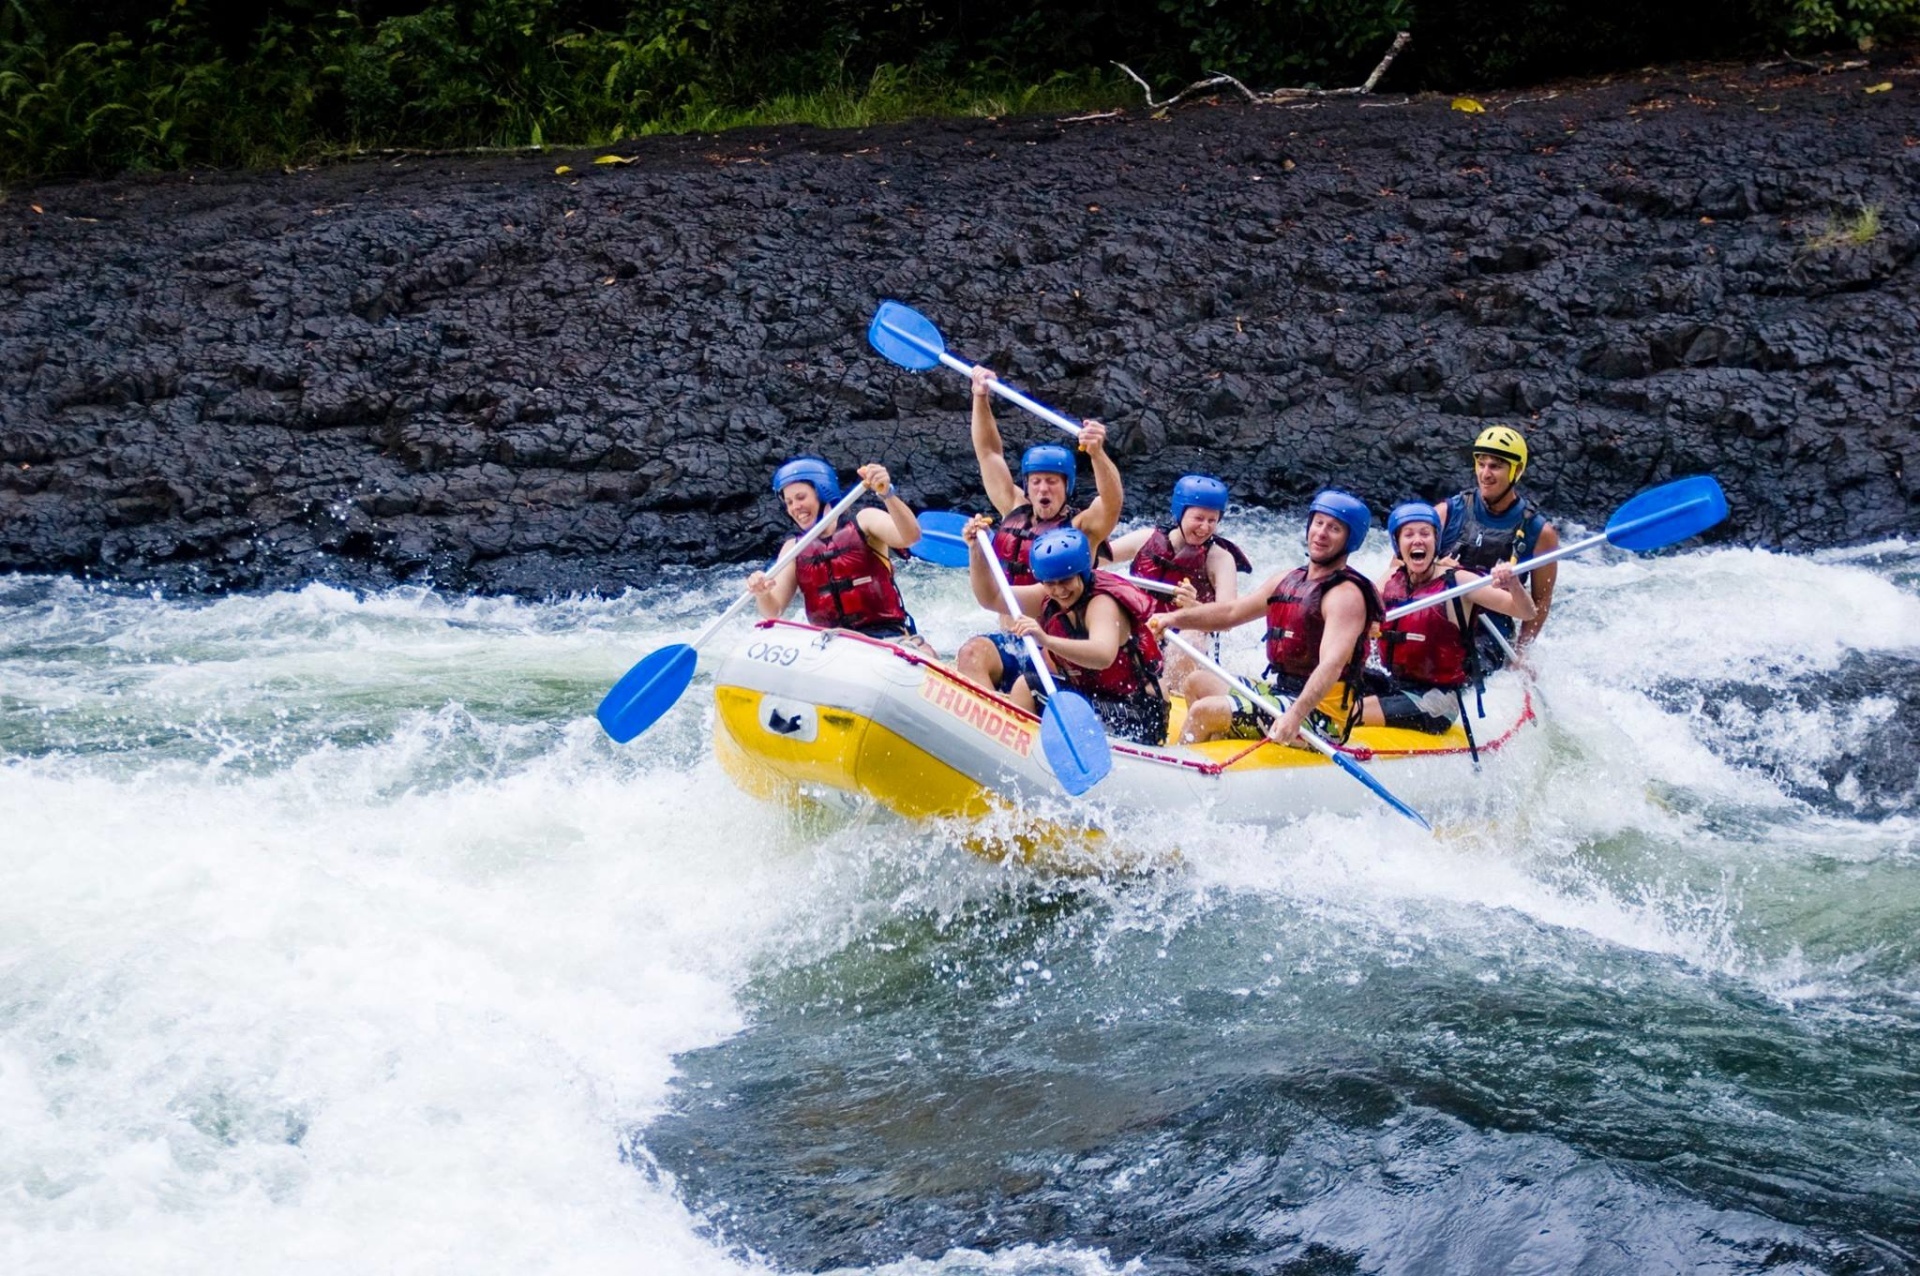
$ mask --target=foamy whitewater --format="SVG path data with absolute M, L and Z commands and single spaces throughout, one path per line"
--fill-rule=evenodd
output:
M 1920 657 L 1920 550 L 1898 543 L 1804 558 L 1733 549 L 1570 560 L 1538 658 L 1552 749 L 1545 775 L 1499 798 L 1497 820 L 1420 834 L 1390 812 L 1261 829 L 1212 826 L 1184 811 L 1131 835 L 1148 868 L 1083 882 L 971 856 L 958 830 L 765 806 L 733 789 L 706 749 L 712 702 L 704 674 L 653 731 L 621 748 L 591 718 L 600 694 L 642 654 L 691 635 L 735 594 L 745 569 L 685 574 L 617 599 L 532 604 L 400 590 L 364 598 L 330 588 L 206 602 L 124 595 L 54 578 L 0 578 L 0 1266 L 10 1273 L 399 1272 L 717 1273 L 846 1267 L 904 1273 L 1104 1273 L 1221 1270 L 1844 1270 L 1920 1269 L 1920 893 L 1913 788 L 1849 770 L 1895 711 L 1884 694 L 1802 706 L 1794 690 L 1863 662 L 1900 669 Z M 985 625 L 959 574 L 918 564 L 903 581 L 910 605 L 942 652 Z M 1299 561 L 1299 523 L 1242 513 L 1228 525 L 1264 569 Z M 1235 664 L 1257 666 L 1251 628 L 1233 637 Z

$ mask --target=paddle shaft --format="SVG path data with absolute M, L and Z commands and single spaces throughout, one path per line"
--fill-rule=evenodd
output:
M 1391 621 L 1472 593 L 1485 586 L 1488 579 L 1483 575 L 1479 579 L 1460 584 L 1436 594 L 1424 596 L 1387 612 L 1384 619 Z M 1609 533 L 1604 532 L 1563 546 L 1513 565 L 1515 575 L 1524 575 L 1537 568 L 1579 553 L 1604 543 L 1609 539 Z
M 991 540 L 985 528 L 976 533 L 976 541 L 996 584 L 1004 605 L 1010 616 L 1020 616 L 1024 613 L 999 561 L 993 550 Z M 1024 645 L 1048 696 L 1053 698 L 1057 693 L 1056 685 L 1039 646 L 1031 635 L 1023 635 Z
M 1178 592 L 1179 586 L 1167 582 L 1142 578 L 1129 572 L 1107 569 L 1101 570 L 1108 570 L 1110 574 L 1146 590 L 1171 596 Z
M 990 391 L 1014 403 L 1038 417 L 1078 438 L 1082 428 L 1080 424 L 997 379 L 988 382 Z M 892 335 L 935 357 L 944 365 L 970 377 L 975 366 L 941 348 L 936 348 L 918 337 L 883 319 L 880 324 Z
M 858 501 L 867 490 L 864 483 L 859 483 L 844 495 L 838 503 L 825 513 L 786 551 L 781 554 L 767 571 L 768 576 L 778 574 L 824 534 L 825 530 Z M 721 625 L 756 596 L 749 589 L 733 602 L 730 606 L 699 632 L 689 645 L 697 649 L 711 638 Z

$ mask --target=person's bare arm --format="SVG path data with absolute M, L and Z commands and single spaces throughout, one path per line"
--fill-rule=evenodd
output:
M 896 549 L 908 549 L 920 540 L 921 530 L 915 513 L 898 495 L 893 487 L 887 470 L 879 464 L 869 464 L 861 467 L 859 472 L 864 483 L 883 499 L 884 510 L 869 508 L 860 510 L 856 517 L 863 533 L 870 539 Z
M 1014 620 L 1003 626 L 1017 635 L 1031 635 L 1055 663 L 1066 662 L 1081 668 L 1096 671 L 1109 667 L 1118 657 L 1127 635 L 1123 614 L 1111 598 L 1097 596 L 1088 603 L 1086 615 L 1087 638 L 1075 639 L 1048 634 L 1040 628 L 1037 618 L 1029 616 Z
M 1224 631 L 1245 623 L 1264 613 L 1267 598 L 1276 590 L 1285 573 L 1280 573 L 1270 578 L 1254 593 L 1177 610 L 1152 617 L 1149 623 L 1157 634 L 1168 627 L 1209 632 Z
M 1025 498 L 1013 476 L 1004 454 L 1004 444 L 992 408 L 992 394 L 986 387 L 996 376 L 984 366 L 975 366 L 972 373 L 971 437 L 985 493 L 997 512 L 1003 516 L 1024 503 Z
M 1086 421 L 1083 425 L 1080 440 L 1080 448 L 1089 454 L 1096 484 L 1096 500 L 1074 520 L 1074 525 L 1086 535 L 1090 544 L 1098 545 L 1109 537 L 1119 521 L 1124 501 L 1124 490 L 1120 474 L 1106 448 L 1106 428 L 1098 421 Z
M 1537 613 L 1537 607 L 1527 585 L 1513 572 L 1511 563 L 1503 562 L 1495 565 L 1482 587 L 1465 596 L 1465 600 L 1477 607 L 1509 616 L 1524 622 L 1532 620 Z M 1477 579 L 1473 574 L 1461 572 L 1460 576 Z
M 1002 616 L 1008 615 L 996 578 L 980 548 L 977 532 L 991 527 L 992 519 L 979 514 L 968 521 L 962 532 L 969 548 L 969 579 L 977 604 Z M 1046 600 L 1044 587 L 1037 585 L 1011 586 L 1017 603 L 1025 615 L 1038 618 Z
M 1151 527 L 1144 527 L 1109 540 L 1113 564 L 1129 563 L 1136 557 L 1155 530 Z
M 1214 587 L 1215 601 L 1230 601 L 1238 598 L 1237 565 L 1231 553 L 1215 543 L 1209 550 L 1206 569 Z
M 1267 735 L 1280 744 L 1292 743 L 1297 737 L 1302 723 L 1341 677 L 1366 626 L 1367 614 L 1366 604 L 1358 586 L 1344 582 L 1322 595 L 1321 608 L 1324 626 L 1317 665 L 1300 692 L 1281 718 L 1271 724 Z
M 1529 572 L 1528 583 L 1535 610 L 1533 616 L 1522 625 L 1518 636 L 1517 647 L 1522 650 L 1536 638 L 1546 622 L 1556 582 L 1559 564 L 1555 562 Z M 1555 526 L 1550 523 L 1544 526 L 1532 553 L 1536 556 L 1560 547 L 1560 539 Z

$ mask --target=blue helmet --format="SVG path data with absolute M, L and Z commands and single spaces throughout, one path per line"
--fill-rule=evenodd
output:
M 785 487 L 795 482 L 811 483 L 823 505 L 832 505 L 840 499 L 842 491 L 836 472 L 830 464 L 821 458 L 813 456 L 800 456 L 787 461 L 776 470 L 772 479 L 772 490 L 777 495 L 781 494 Z
M 1044 533 L 1033 541 L 1029 554 L 1029 567 L 1035 579 L 1044 584 L 1077 575 L 1090 576 L 1093 570 L 1092 550 L 1086 535 L 1076 528 L 1057 528 Z
M 1028 477 L 1037 473 L 1049 473 L 1064 476 L 1067 492 L 1071 496 L 1075 486 L 1076 471 L 1074 455 L 1066 446 L 1053 444 L 1039 444 L 1028 448 L 1023 455 L 1021 481 L 1023 485 Z
M 1310 504 L 1309 513 L 1324 513 L 1345 524 L 1348 535 L 1343 552 L 1349 555 L 1357 551 L 1367 536 L 1371 523 L 1371 514 L 1365 503 L 1355 496 L 1342 490 L 1329 488 L 1317 493 Z
M 1424 502 L 1414 501 L 1401 503 L 1392 509 L 1387 522 L 1387 531 L 1397 551 L 1397 536 L 1403 527 L 1412 523 L 1424 523 L 1432 525 L 1438 533 L 1440 526 L 1439 517 L 1434 507 Z
M 1170 502 L 1171 517 L 1176 526 L 1187 508 L 1198 507 L 1217 511 L 1224 514 L 1228 503 L 1229 491 L 1227 484 L 1218 478 L 1202 474 L 1188 474 L 1179 479 L 1175 484 Z

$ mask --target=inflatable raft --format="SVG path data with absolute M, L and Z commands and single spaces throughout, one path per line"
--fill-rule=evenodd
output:
M 1376 795 L 1318 753 L 1243 739 L 1157 749 L 1113 741 L 1113 772 L 1080 799 L 1069 799 L 1048 768 L 1040 743 L 1040 719 L 918 653 L 856 634 L 775 619 L 761 622 L 720 662 L 715 672 L 716 754 L 733 781 L 757 797 L 852 795 L 909 818 L 982 817 L 1011 808 L 1036 808 L 1096 827 L 1129 812 L 1200 808 L 1225 821 L 1275 824 L 1313 812 L 1368 812 L 1386 809 Z M 1485 768 L 1538 748 L 1539 730 L 1527 681 L 1515 673 L 1490 678 L 1473 725 L 1481 772 L 1459 724 L 1444 736 L 1387 728 L 1360 728 L 1342 751 L 1362 763 L 1398 797 L 1421 810 L 1455 807 L 1486 783 Z

